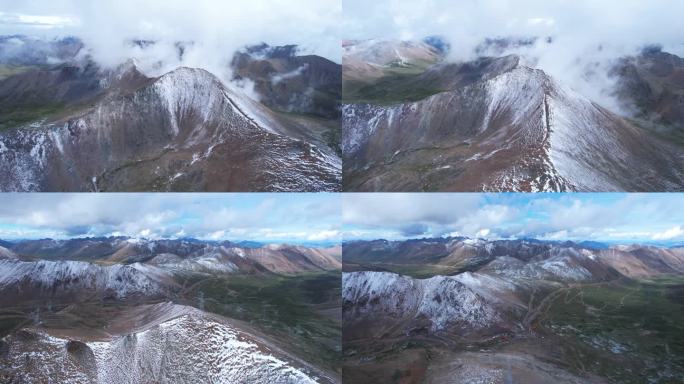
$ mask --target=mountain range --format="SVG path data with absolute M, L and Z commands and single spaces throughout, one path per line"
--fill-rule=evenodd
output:
M 0 40 L 0 190 L 7 191 L 335 191 L 341 188 L 341 164 L 339 145 L 339 101 L 334 89 L 339 82 L 339 65 L 317 56 L 297 56 L 294 47 L 288 47 L 289 55 L 279 55 L 281 48 L 261 46 L 261 51 L 238 52 L 226 71 L 232 71 L 238 80 L 254 82 L 263 102 L 254 101 L 233 82 L 225 82 L 206 70 L 181 67 L 157 77 L 145 75 L 133 58 L 115 68 L 105 68 L 92 59 L 79 39 L 72 38 L 47 42 L 23 36 L 11 36 Z M 299 64 L 302 69 L 294 74 L 290 68 Z M 155 42 L 147 42 L 140 47 L 148 47 Z M 181 58 L 184 46 L 178 45 Z M 273 86 L 265 86 L 267 78 Z
M 574 243 L 515 240 L 494 241 L 463 238 L 442 238 L 404 241 L 357 241 L 344 243 L 343 306 L 343 337 L 345 382 L 442 382 L 450 377 L 459 377 L 463 383 L 494 382 L 624 383 L 676 381 L 684 371 L 681 337 L 681 290 L 684 283 L 684 249 L 634 245 L 589 247 Z
M 193 240 L 152 240 L 121 237 L 57 240 L 50 239 L 1 242 L 0 255 L 0 382 L 44 382 L 52 380 L 77 383 L 143 382 L 208 383 L 225 382 L 332 383 L 340 381 L 339 346 L 341 247 L 313 248 L 289 245 L 241 246 L 237 243 Z
M 519 55 L 496 55 L 505 51 L 502 47 L 530 45 L 534 42 L 490 39 L 482 46 L 476 59 L 469 61 L 449 61 L 445 48 L 432 40 L 416 42 L 388 40 L 347 41 L 343 51 L 343 182 L 345 191 L 524 191 L 681 191 L 684 187 L 682 133 L 682 58 L 653 48 L 646 49 L 637 56 L 617 58 L 610 74 L 617 84 L 612 92 L 630 114 L 610 110 L 574 90 L 571 84 L 563 84 Z

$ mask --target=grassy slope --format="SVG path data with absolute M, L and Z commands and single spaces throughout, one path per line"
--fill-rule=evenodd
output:
M 388 105 L 421 100 L 435 94 L 444 91 L 431 87 L 423 87 L 412 81 L 434 63 L 428 62 L 418 62 L 410 65 L 402 66 L 393 66 L 387 67 L 384 71 L 384 76 L 378 79 L 366 81 L 348 80 L 343 82 L 343 103 L 366 103 L 380 105 Z
M 625 279 L 608 283 L 576 285 L 554 298 L 551 304 L 540 316 L 532 337 L 528 334 L 502 342 L 488 343 L 472 343 L 453 350 L 441 346 L 439 340 L 423 345 L 420 340 L 389 341 L 381 343 L 357 345 L 344 350 L 345 378 L 352 382 L 364 382 L 361 377 L 377 374 L 374 382 L 410 382 L 409 376 L 421 381 L 422 373 L 413 371 L 417 368 L 430 365 L 430 358 L 423 357 L 409 359 L 414 353 L 430 354 L 443 352 L 447 355 L 464 351 L 481 351 L 528 354 L 581 377 L 601 377 L 612 383 L 679 383 L 684 374 L 684 276 L 635 281 Z
M 0 130 L 14 127 L 29 123 L 56 112 L 64 107 L 58 104 L 51 105 L 23 105 L 20 107 L 0 111 Z M 36 67 L 26 66 L 0 65 L 0 82 L 12 76 L 26 72 L 38 68 Z
M 679 129 L 678 127 L 665 125 L 642 119 L 633 118 L 627 120 L 639 128 L 647 132 L 657 138 L 680 148 L 684 148 L 684 129 Z
M 24 106 L 3 111 L 0 115 L 0 130 L 7 129 L 27 124 L 40 119 L 57 113 L 64 109 L 64 104 L 48 104 L 46 105 L 42 105 Z
M 569 359 L 575 370 L 593 372 L 616 383 L 675 382 L 675 378 L 684 376 L 684 289 L 684 277 L 674 277 L 651 280 L 620 282 L 574 288 L 553 303 L 543 321 L 545 327 L 563 338 L 568 350 L 573 350 L 577 360 Z
M 305 359 L 340 373 L 341 331 L 339 320 L 326 316 L 325 310 L 340 307 L 341 287 L 340 271 L 325 273 L 290 276 L 263 277 L 257 276 L 217 276 L 191 281 L 192 289 L 185 296 L 197 298 L 193 304 L 199 306 L 199 297 L 204 296 L 204 310 L 248 322 L 267 333 L 286 341 Z
M 324 143 L 339 155 L 341 155 L 341 120 L 328 119 L 313 115 L 293 112 L 282 111 L 271 109 L 286 127 L 295 131 L 301 130 L 305 130 L 302 135 L 311 137 L 316 141 Z
M 420 279 L 432 277 L 438 275 L 452 275 L 462 272 L 461 268 L 457 266 L 449 266 L 433 264 L 397 264 L 377 262 L 378 263 L 363 263 L 350 270 L 357 270 L 362 271 L 366 270 L 387 271 Z
M 16 66 L 12 65 L 0 64 L 0 81 L 15 75 L 31 70 L 34 67 L 26 66 Z

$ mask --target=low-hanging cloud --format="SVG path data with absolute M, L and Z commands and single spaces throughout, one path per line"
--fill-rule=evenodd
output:
M 302 51 L 320 55 L 338 62 L 341 58 L 339 23 L 342 11 L 340 2 L 335 0 L 249 0 L 231 1 L 209 0 L 104 0 L 100 1 L 80 0 L 36 0 L 28 2 L 0 0 L 0 34 L 23 34 L 53 37 L 72 35 L 82 39 L 94 59 L 104 66 L 113 67 L 135 57 L 143 69 L 155 75 L 182 65 L 206 69 L 225 79 L 229 74 L 228 66 L 235 51 L 247 45 L 263 42 L 273 45 L 297 44 Z M 139 44 L 132 44 L 136 41 L 155 42 L 142 48 Z M 185 47 L 181 59 L 178 53 L 178 43 Z M 27 22 L 20 25 L 9 21 L 23 20 Z
M 385 38 L 407 40 L 418 40 L 427 36 L 440 35 L 451 44 L 451 60 L 467 60 L 475 57 L 475 48 L 487 38 L 508 37 L 526 38 L 539 37 L 532 46 L 514 47 L 503 53 L 517 53 L 527 57 L 528 63 L 546 71 L 562 82 L 573 87 L 578 91 L 612 109 L 620 108 L 611 96 L 613 81 L 607 74 L 614 59 L 636 53 L 646 45 L 659 44 L 667 51 L 684 56 L 684 23 L 680 22 L 684 11 L 684 2 L 676 0 L 573 0 L 464 0 L 460 1 L 440 0 L 381 0 L 371 3 L 360 0 L 343 0 L 345 39 Z

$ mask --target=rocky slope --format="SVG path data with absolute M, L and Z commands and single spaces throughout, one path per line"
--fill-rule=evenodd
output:
M 345 161 L 344 180 L 345 190 L 355 191 L 677 191 L 684 188 L 684 150 L 671 140 L 664 139 L 605 109 L 539 70 L 526 66 L 516 55 L 497 58 L 483 58 L 467 63 L 437 63 L 415 74 L 390 77 L 371 81 L 357 101 L 345 98 L 342 147 Z
M 255 83 L 255 90 L 260 96 L 260 101 L 269 107 L 278 110 L 312 115 L 339 121 L 340 115 L 341 85 L 342 70 L 340 65 L 315 55 L 300 55 L 296 46 L 272 47 L 266 44 L 247 47 L 235 55 L 231 64 L 236 80 L 249 79 Z
M 477 275 L 465 274 L 454 277 L 439 276 L 428 279 L 420 280 L 385 272 L 355 272 L 343 274 L 344 321 L 347 328 L 352 333 L 345 337 L 351 338 L 358 337 L 361 331 L 366 337 L 373 336 L 403 335 L 422 332 L 436 333 L 457 327 L 460 335 L 466 336 L 499 326 L 504 321 L 501 314 L 493 305 L 492 294 L 482 295 L 477 288 L 483 284 Z M 490 293 L 507 286 L 505 282 L 490 279 L 484 283 Z M 352 331 L 357 322 L 364 323 L 360 330 Z
M 131 61 L 114 70 L 104 70 L 88 59 L 75 58 L 59 65 L 26 71 L 0 81 L 0 125 L 0 190 L 11 191 L 334 191 L 340 189 L 341 161 L 337 152 L 322 140 L 315 140 L 321 128 L 315 123 L 281 117 L 268 108 L 233 90 L 207 71 L 182 67 L 156 78 L 146 76 Z
M 398 68 L 425 65 L 434 63 L 440 60 L 443 53 L 440 49 L 426 42 L 417 42 L 390 40 L 375 40 L 362 41 L 343 41 L 343 77 L 346 82 L 353 81 L 366 82 L 370 79 L 380 78 L 393 68 Z
M 361 241 L 344 244 L 345 268 L 349 271 L 343 274 L 343 339 L 346 369 L 350 369 L 349 382 L 386 382 L 400 376 L 407 382 L 439 382 L 456 375 L 466 383 L 491 382 L 495 383 L 516 382 L 607 383 L 635 381 L 668 382 L 684 371 L 679 345 L 673 353 L 659 354 L 650 349 L 651 342 L 670 345 L 668 340 L 681 332 L 678 315 L 672 316 L 672 309 L 681 307 L 678 297 L 684 274 L 684 249 L 649 246 L 609 246 L 597 243 L 546 242 L 533 240 L 495 241 L 453 238 L 412 240 L 403 242 Z M 431 277 L 417 279 L 391 271 Z M 443 269 L 433 267 L 452 267 L 450 275 L 441 275 Z M 641 366 L 637 375 L 626 367 Z M 633 331 L 636 324 L 642 329 L 644 333 Z
M 289 383 L 339 383 L 339 362 L 335 357 L 339 352 L 339 291 L 341 247 L 317 248 L 283 245 L 244 246 L 229 242 L 208 242 L 191 239 L 177 240 L 152 240 L 118 237 L 60 240 L 28 240 L 2 243 L 13 250 L 0 247 L 0 382 L 37 382 L 100 383 L 123 382 L 217 383 L 268 382 Z
M 256 334 L 217 316 L 207 314 L 192 308 L 165 303 L 126 311 L 107 321 L 108 334 L 90 338 L 66 335 L 58 330 L 27 328 L 2 339 L 0 378 L 5 382 L 38 382 L 57 381 L 67 383 L 138 383 L 151 382 L 194 383 L 304 383 L 329 382 L 319 372 L 286 353 Z
M 453 238 L 449 239 L 429 239 L 389 242 L 382 240 L 353 242 L 344 244 L 344 262 L 350 264 L 343 276 L 343 297 L 345 301 L 345 320 L 350 322 L 361 321 L 367 316 L 403 319 L 401 329 L 405 331 L 413 326 L 406 323 L 406 317 L 427 320 L 432 332 L 444 330 L 448 324 L 459 329 L 459 335 L 480 328 L 500 327 L 502 318 L 514 318 L 509 309 L 524 306 L 531 291 L 555 286 L 602 283 L 627 278 L 652 278 L 684 275 L 684 249 L 634 245 L 593 248 L 571 243 L 512 240 L 493 241 Z M 416 269 L 424 274 L 426 265 L 454 267 L 452 276 L 441 276 L 438 268 L 434 269 L 433 276 L 426 279 L 417 279 L 389 272 L 393 270 L 408 273 Z M 464 317 L 450 312 L 462 309 L 468 314 Z M 512 330 L 517 327 L 514 320 L 506 326 Z
M 663 51 L 660 47 L 655 46 L 646 48 L 638 55 L 621 59 L 613 68 L 612 74 L 618 79 L 616 93 L 627 109 L 640 119 L 660 126 L 660 132 L 675 134 L 680 138 L 684 129 L 684 110 L 681 106 L 684 98 L 684 59 L 677 56 Z
M 184 279 L 188 276 L 204 276 L 245 275 L 262 276 L 267 279 L 274 274 L 291 275 L 302 273 L 334 271 L 341 268 L 340 247 L 323 249 L 284 245 L 270 245 L 258 248 L 241 248 L 229 243 L 205 243 L 194 240 L 167 240 L 151 241 L 123 238 L 22 241 L 11 246 L 15 251 L 0 247 L 0 303 L 6 305 L 30 301 L 57 303 L 98 301 L 136 301 L 163 298 L 174 298 L 181 292 Z
M 95 298 L 102 299 L 106 298 L 117 299 L 136 297 L 146 298 L 163 296 L 173 284 L 170 275 L 164 271 L 152 267 L 139 264 L 127 265 L 100 266 L 85 262 L 64 261 L 56 262 L 47 261 L 25 262 L 14 260 L 0 260 L 0 290 L 3 294 L 0 300 L 5 306 L 21 301 L 33 299 L 63 301 L 85 300 Z

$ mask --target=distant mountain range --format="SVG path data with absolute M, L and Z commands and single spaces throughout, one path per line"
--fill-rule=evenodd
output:
M 349 191 L 678 191 L 684 190 L 684 148 L 682 142 L 684 128 L 681 75 L 684 71 L 684 60 L 653 47 L 634 57 L 617 58 L 610 74 L 616 81 L 615 98 L 627 108 L 638 112 L 627 117 L 609 110 L 572 89 L 573 84 L 563 84 L 517 55 L 500 56 L 509 48 L 534 44 L 535 40 L 488 39 L 478 49 L 479 57 L 473 61 L 461 62 L 448 61 L 443 44 L 429 40 L 416 42 L 386 40 L 348 41 L 344 43 L 343 60 L 343 128 L 344 190 Z

